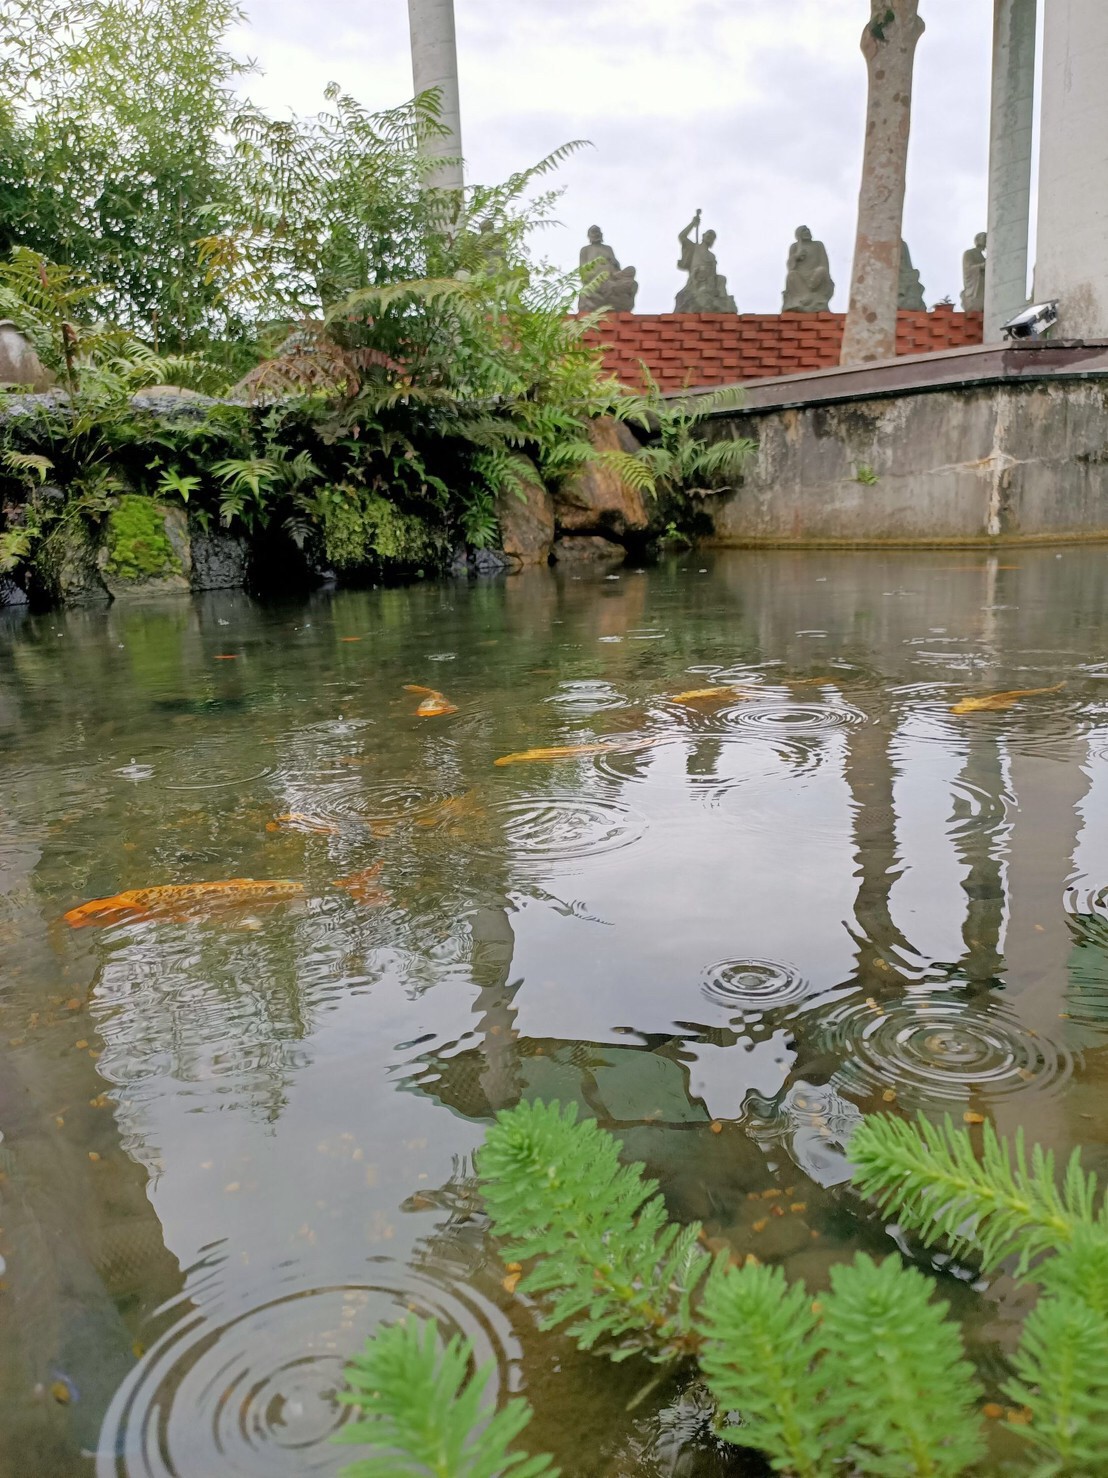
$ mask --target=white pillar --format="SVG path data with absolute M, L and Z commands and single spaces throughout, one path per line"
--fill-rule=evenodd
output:
M 988 231 L 985 302 L 985 343 L 1000 341 L 1000 327 L 1027 306 L 1028 261 L 1035 87 L 1037 0 L 995 0 L 989 174 Z
M 462 147 L 459 88 L 453 0 L 408 0 L 410 35 L 414 90 L 417 95 L 437 88 L 440 100 L 439 120 L 447 132 L 428 141 L 426 151 L 430 156 L 449 160 L 427 182 L 441 189 L 461 189 L 463 185 Z
M 1055 338 L 1108 338 L 1108 0 L 1049 0 L 1045 8 L 1037 255 L 1034 300 L 1059 299 L 1060 321 Z

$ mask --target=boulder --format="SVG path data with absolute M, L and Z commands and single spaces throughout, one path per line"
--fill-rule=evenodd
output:
M 27 606 L 28 601 L 26 593 L 18 583 L 6 576 L 0 576 L 0 609 L 4 609 Z
M 627 551 L 619 544 L 599 536 L 570 536 L 557 539 L 553 549 L 554 556 L 559 564 L 580 565 L 623 564 Z
M 104 584 L 114 599 L 189 591 L 192 560 L 187 517 L 182 509 L 170 507 L 138 494 L 123 494 L 105 520 L 103 540 L 97 553 L 96 562 Z
M 87 526 L 81 518 L 60 521 L 35 551 L 28 573 L 28 588 L 43 604 L 91 605 L 108 603 L 111 597 L 99 570 L 96 547 Z
M 513 491 L 503 492 L 498 499 L 497 510 L 501 533 L 501 547 L 517 566 L 548 565 L 555 532 L 554 506 L 550 495 L 539 478 L 536 471 L 523 490 L 525 497 Z
M 244 540 L 222 529 L 212 528 L 205 532 L 195 521 L 190 521 L 188 529 L 191 561 L 190 576 L 191 588 L 196 591 L 241 588 L 245 583 L 247 560 L 247 549 Z
M 569 533 L 604 532 L 619 537 L 646 530 L 649 520 L 643 494 L 627 483 L 616 468 L 594 461 L 583 466 L 564 482 L 555 495 L 555 516 L 559 529 Z M 594 422 L 590 429 L 590 438 L 598 452 L 635 452 L 640 444 L 627 426 L 607 417 Z
M 13 385 L 29 388 L 32 393 L 45 392 L 55 384 L 55 376 L 43 366 L 33 346 L 11 320 L 0 320 L 0 386 Z

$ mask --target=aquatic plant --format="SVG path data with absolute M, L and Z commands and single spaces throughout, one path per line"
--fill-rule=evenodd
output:
M 374 1337 L 347 1369 L 348 1390 L 339 1399 L 357 1408 L 361 1419 L 342 1426 L 335 1441 L 370 1445 L 375 1451 L 344 1469 L 345 1478 L 478 1478 L 559 1478 L 548 1456 L 530 1457 L 511 1448 L 532 1415 L 526 1402 L 515 1398 L 491 1416 L 484 1401 L 492 1366 L 474 1372 L 473 1343 L 456 1335 L 443 1345 L 434 1322 L 414 1320 L 394 1325 Z
M 529 1103 L 499 1114 L 477 1164 L 495 1233 L 506 1241 L 504 1256 L 532 1263 L 518 1286 L 538 1301 L 544 1327 L 564 1326 L 580 1345 L 622 1361 L 637 1352 L 660 1364 L 695 1361 L 718 1404 L 717 1427 L 722 1439 L 763 1452 L 775 1471 L 798 1478 L 817 1478 L 835 1466 L 875 1478 L 951 1478 L 974 1470 L 985 1449 L 980 1384 L 965 1357 L 960 1329 L 923 1275 L 894 1256 L 878 1262 L 863 1254 L 832 1271 L 830 1289 L 813 1300 L 800 1282 L 789 1287 L 781 1270 L 700 1250 L 698 1223 L 681 1229 L 668 1221 L 660 1195 L 639 1164 L 620 1166 L 618 1142 L 590 1120 L 577 1122 L 575 1107 Z M 1009 1146 L 986 1124 L 979 1152 L 967 1128 L 877 1115 L 860 1126 L 850 1142 L 857 1186 L 909 1230 L 991 1267 L 1013 1258 L 1017 1276 L 1032 1276 L 1041 1288 L 1004 1387 L 1020 1418 L 1011 1428 L 1028 1443 L 1024 1471 L 1036 1478 L 1074 1478 L 1108 1474 L 1108 1201 L 1074 1154 L 1057 1184 L 1053 1157 L 1037 1146 L 1028 1155 L 1021 1135 Z M 428 1398 L 438 1346 L 426 1328 L 418 1335 L 378 1334 L 359 1363 L 353 1403 L 394 1422 Z M 364 1382 L 378 1344 L 390 1352 L 403 1338 L 423 1352 L 406 1367 L 406 1383 Z M 480 1428 L 490 1415 L 467 1389 L 451 1419 Z M 395 1449 L 409 1453 L 392 1428 L 359 1426 L 344 1439 L 379 1443 L 385 1430 Z M 521 1427 L 528 1415 L 514 1400 L 497 1415 Z M 349 1469 L 357 1477 L 410 1470 L 393 1467 Z

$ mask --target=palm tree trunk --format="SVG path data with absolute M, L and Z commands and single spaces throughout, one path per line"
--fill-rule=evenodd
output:
M 865 147 L 849 307 L 840 363 L 851 364 L 895 357 L 896 347 L 896 322 L 907 151 L 910 131 L 914 54 L 925 24 L 918 14 L 919 0 L 871 0 L 871 18 L 864 29 L 861 44 L 868 70 L 868 96 Z

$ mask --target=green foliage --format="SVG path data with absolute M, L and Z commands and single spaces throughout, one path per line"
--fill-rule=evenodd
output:
M 700 1342 L 692 1320 L 692 1301 L 710 1266 L 710 1257 L 698 1247 L 699 1224 L 681 1228 L 669 1221 L 655 1183 L 644 1178 L 642 1165 L 620 1167 L 617 1143 L 591 1120 L 576 1123 L 576 1107 L 532 1103 L 499 1114 L 478 1159 L 483 1191 L 497 1233 L 510 1243 L 506 1256 L 538 1260 L 520 1286 L 548 1303 L 547 1326 L 565 1324 L 583 1350 L 600 1346 L 616 1361 L 641 1352 L 662 1363 L 690 1355 Z
M 858 483 L 865 486 L 873 486 L 877 485 L 880 479 L 872 467 L 866 464 L 859 464 L 856 469 L 855 480 Z
M 490 1414 L 485 1393 L 492 1367 L 473 1373 L 473 1344 L 456 1335 L 443 1346 L 434 1323 L 411 1320 L 380 1331 L 346 1370 L 349 1389 L 338 1398 L 358 1409 L 360 1420 L 342 1426 L 335 1441 L 369 1446 L 373 1452 L 343 1469 L 344 1478 L 527 1478 L 557 1478 L 557 1471 L 546 1456 L 528 1457 L 511 1447 L 531 1418 L 526 1402 L 514 1398 L 501 1410 Z
M 0 190 L 0 254 L 20 242 L 95 282 L 95 311 L 174 350 L 237 327 L 224 310 L 193 245 L 198 237 L 217 228 L 232 204 L 230 129 L 242 108 L 234 85 L 250 66 L 227 51 L 224 37 L 242 16 L 234 0 L 79 0 L 61 7 L 53 0 L 2 0 L 0 7 L 0 74 L 5 84 L 11 186 Z
M 665 397 L 644 364 L 641 371 L 647 388 L 639 394 L 623 394 L 611 409 L 619 420 L 639 426 L 652 434 L 652 441 L 636 455 L 647 472 L 647 480 L 638 485 L 654 493 L 694 495 L 728 490 L 739 477 L 755 445 L 750 439 L 724 437 L 708 443 L 702 438 L 706 423 L 719 412 L 738 408 L 742 402 L 741 387 L 726 387 L 713 391 L 690 391 L 676 397 Z
M 182 572 L 180 562 L 166 534 L 164 509 L 147 497 L 125 493 L 107 516 L 105 523 L 106 565 L 107 572 L 122 579 L 135 580 Z
M 892 1117 L 875 1115 L 857 1129 L 850 1146 L 857 1187 L 905 1226 L 932 1241 L 942 1238 L 957 1254 L 974 1253 L 990 1268 L 1015 1253 L 1024 1272 L 1035 1258 L 1070 1244 L 1078 1226 L 1095 1226 L 1108 1238 L 1108 1203 L 1099 1192 L 1095 1176 L 1083 1172 L 1076 1150 L 1067 1165 L 1060 1189 L 1056 1182 L 1053 1155 L 1036 1144 L 1028 1155 L 1021 1130 L 1012 1147 L 999 1139 L 991 1123 L 983 1126 L 981 1158 L 977 1158 L 970 1135 L 947 1119 L 934 1125 L 921 1116 L 915 1125 Z
M 964 1355 L 960 1333 L 922 1275 L 893 1257 L 878 1263 L 860 1254 L 851 1265 L 832 1269 L 830 1293 L 824 1298 L 820 1336 L 826 1370 L 828 1416 L 852 1437 L 850 1452 L 856 1471 L 886 1478 L 904 1475 L 957 1475 L 981 1455 L 982 1446 L 975 1406 L 982 1392 Z
M 709 1279 L 701 1312 L 707 1338 L 700 1365 L 723 1411 L 738 1410 L 743 1423 L 721 1429 L 728 1440 L 764 1451 L 777 1471 L 816 1478 L 833 1462 L 850 1461 L 852 1472 L 883 1478 L 957 1475 L 981 1453 L 979 1426 L 974 1407 L 980 1391 L 962 1352 L 961 1337 L 921 1275 L 892 1259 L 879 1263 L 860 1255 L 852 1265 L 833 1269 L 831 1291 L 814 1305 L 800 1283 L 787 1288 L 782 1272 L 753 1265 L 729 1269 Z
M 706 1340 L 700 1356 L 701 1369 L 723 1412 L 741 1412 L 741 1426 L 725 1425 L 721 1433 L 727 1440 L 764 1452 L 777 1471 L 792 1472 L 803 1478 L 816 1478 L 825 1455 L 826 1368 L 816 1362 L 815 1332 L 818 1320 L 803 1284 L 788 1287 L 782 1271 L 753 1264 L 712 1274 L 705 1289 L 701 1317 Z
M 1028 1441 L 1042 1454 L 1035 1475 L 1102 1475 L 1108 1473 L 1108 1321 L 1075 1293 L 1043 1298 L 1028 1316 L 1014 1364 L 1017 1377 L 1006 1386 L 1008 1395 L 1031 1414 L 1031 1425 L 1024 1429 Z

